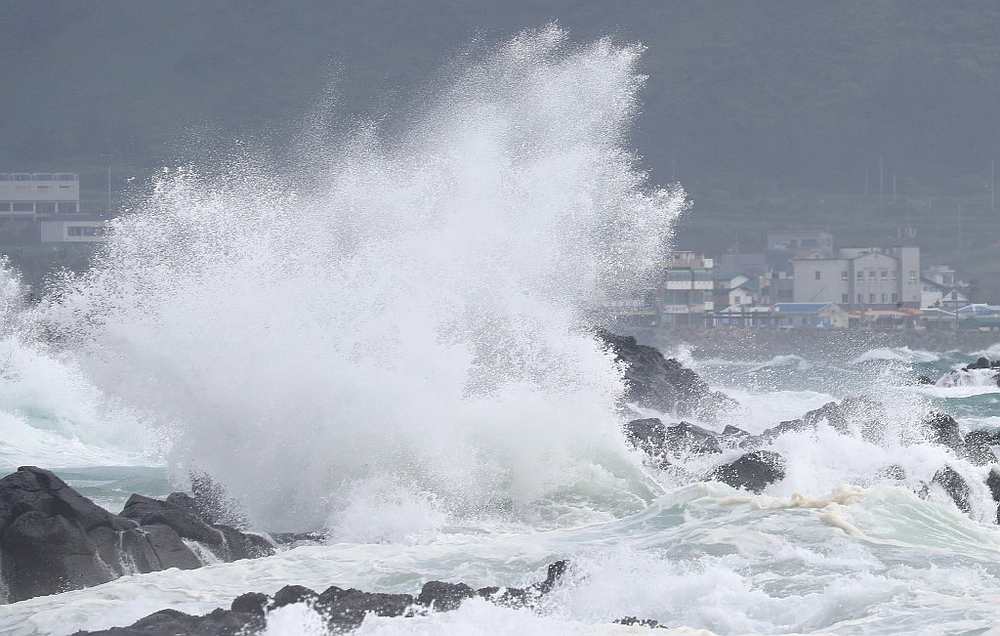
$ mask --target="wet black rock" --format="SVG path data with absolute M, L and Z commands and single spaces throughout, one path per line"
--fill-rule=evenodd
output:
M 183 546 L 178 537 L 174 544 L 166 536 L 157 544 L 153 544 L 135 522 L 109 513 L 78 493 L 49 471 L 34 467 L 23 467 L 0 480 L 0 553 L 3 559 L 2 574 L 10 602 L 105 583 L 127 572 L 123 557 L 130 562 L 134 561 L 141 571 L 183 566 L 165 547 Z
M 567 561 L 559 561 L 549 565 L 546 579 L 525 589 L 492 587 L 476 591 L 464 583 L 429 582 L 424 585 L 419 595 L 375 593 L 332 586 L 320 593 L 303 586 L 287 586 L 278 591 L 272 599 L 261 593 L 247 593 L 235 598 L 228 610 L 218 609 L 203 616 L 193 616 L 174 610 L 162 610 L 146 617 L 129 626 L 91 632 L 78 632 L 76 636 L 157 636 L 202 635 L 249 636 L 260 632 L 264 625 L 266 611 L 305 601 L 324 619 L 332 632 L 341 633 L 358 627 L 369 613 L 385 617 L 411 616 L 421 611 L 450 611 L 456 609 L 464 600 L 478 596 L 496 603 L 520 607 L 529 606 L 541 596 L 550 592 L 567 570 Z
M 970 488 L 968 484 L 962 476 L 949 466 L 946 466 L 937 471 L 932 479 L 932 483 L 941 486 L 959 509 L 963 512 L 968 513 L 971 511 L 970 499 Z
M 196 515 L 167 501 L 162 501 L 136 494 L 131 494 L 119 516 L 136 521 L 140 525 L 160 524 L 170 527 L 181 537 L 211 545 L 221 545 L 225 539 L 220 531 L 211 527 Z
M 721 437 L 728 442 L 738 442 L 750 436 L 750 433 L 738 427 L 731 425 L 726 425 L 721 433 Z
M 628 422 L 624 428 L 626 439 L 635 447 L 643 450 L 657 467 L 665 469 L 671 466 L 670 458 L 691 455 L 713 454 L 722 452 L 718 434 L 687 422 L 682 422 L 669 426 L 665 425 L 657 418 L 646 418 Z
M 986 484 L 990 491 L 992 497 L 995 502 L 1000 503 L 1000 469 L 995 467 L 990 470 L 986 480 Z M 1000 510 L 998 510 L 997 517 L 997 523 L 1000 524 Z
M 965 442 L 961 435 L 958 424 L 950 415 L 935 412 L 931 414 L 922 421 L 922 426 L 929 441 L 943 445 L 960 453 L 964 452 Z
M 997 368 L 1000 369 L 1000 360 L 992 361 L 985 357 L 979 357 L 976 361 L 963 368 L 967 371 L 974 370 Z
M 964 442 L 964 454 L 969 461 L 979 466 L 997 463 L 997 458 L 992 448 L 1000 443 L 995 432 L 979 430 L 969 432 L 965 437 Z
M 614 623 L 629 626 L 634 626 L 645 627 L 651 629 L 667 629 L 666 626 L 653 619 L 641 619 L 634 616 L 628 616 L 615 620 Z
M 465 600 L 477 596 L 476 590 L 463 583 L 451 583 L 439 581 L 430 581 L 425 584 L 417 598 L 417 603 L 441 611 L 447 611 L 455 609 Z
M 665 358 L 657 348 L 637 344 L 635 338 L 615 335 L 605 331 L 597 331 L 596 335 L 605 343 L 618 360 L 626 364 L 625 379 L 628 386 L 624 401 L 663 412 L 674 413 L 681 417 L 694 416 L 701 420 L 711 420 L 736 407 L 736 402 L 722 393 L 712 391 L 704 380 L 692 370 L 685 368 L 678 360 Z
M 748 490 L 758 494 L 769 485 L 781 480 L 785 475 L 785 461 L 778 453 L 764 450 L 757 450 L 745 454 L 734 461 L 716 468 L 708 475 L 706 479 L 719 481 L 735 488 Z
M 135 571 L 146 573 L 170 568 L 189 569 L 200 567 L 203 563 L 183 540 L 198 541 L 224 561 L 270 554 L 275 550 L 265 538 L 223 526 L 212 527 L 185 508 L 183 498 L 174 497 L 172 503 L 135 495 L 130 498 L 121 515 L 111 514 L 78 493 L 51 472 L 35 467 L 23 467 L 0 480 L 0 554 L 3 560 L 0 571 L 11 602 L 101 584 Z
M 665 447 L 672 452 L 688 454 L 712 454 L 721 452 L 720 444 L 715 433 L 701 427 L 685 422 L 679 423 L 665 428 Z
M 242 613 L 264 617 L 269 604 L 269 597 L 265 594 L 257 592 L 248 592 L 234 599 L 231 605 L 231 611 L 238 613 Z
M 288 605 L 307 601 L 311 602 L 316 600 L 319 595 L 311 589 L 300 585 L 286 585 L 275 593 L 271 606 L 273 608 L 279 608 Z
M 917 375 L 915 384 L 920 385 L 934 385 L 935 381 L 927 375 Z
M 897 464 L 892 464 L 887 466 L 886 466 L 878 471 L 877 476 L 879 479 L 888 480 L 902 481 L 906 479 L 906 472 L 904 468 Z
M 813 431 L 822 423 L 842 434 L 850 434 L 856 430 L 863 437 L 872 441 L 878 440 L 883 430 L 886 416 L 883 406 L 873 399 L 863 396 L 846 398 L 840 402 L 830 402 L 818 408 L 805 413 L 801 418 L 784 421 L 758 434 L 745 437 L 740 443 L 740 447 L 751 449 L 765 446 L 781 436 L 792 432 Z

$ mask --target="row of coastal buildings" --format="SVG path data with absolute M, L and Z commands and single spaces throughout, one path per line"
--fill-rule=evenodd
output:
M 88 243 L 102 241 L 106 230 L 106 222 L 99 216 L 82 212 L 80 206 L 80 187 L 79 176 L 74 173 L 0 173 L 0 240 L 25 245 L 35 243 Z
M 673 251 L 658 278 L 638 296 L 621 301 L 612 307 L 622 320 L 644 326 L 685 326 L 698 327 L 731 326 L 773 328 L 805 327 L 842 329 L 851 328 L 903 328 L 954 327 L 1000 328 L 1000 307 L 971 302 L 971 289 L 949 266 L 939 265 L 922 268 L 920 247 L 908 244 L 836 247 L 833 234 L 823 230 L 793 230 L 768 232 L 764 250 L 746 253 L 735 250 L 715 258 L 691 251 Z

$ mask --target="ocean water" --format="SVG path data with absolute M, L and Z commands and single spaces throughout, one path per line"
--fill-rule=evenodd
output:
M 573 564 L 565 580 L 535 610 L 511 610 L 472 600 L 455 612 L 402 619 L 368 618 L 359 634 L 635 634 L 648 630 L 612 624 L 623 615 L 655 619 L 677 634 L 987 634 L 1000 622 L 1000 532 L 982 468 L 922 440 L 916 425 L 931 409 L 952 413 L 964 430 L 1000 427 L 1000 389 L 979 375 L 933 386 L 913 384 L 917 374 L 939 377 L 974 360 L 977 352 L 874 348 L 849 359 L 834 353 L 700 359 L 680 341 L 673 353 L 740 403 L 736 411 L 705 427 L 737 426 L 755 433 L 836 399 L 867 394 L 886 406 L 888 425 L 878 440 L 840 434 L 825 426 L 780 437 L 770 446 L 787 459 L 787 477 L 756 496 L 699 478 L 739 452 L 676 458 L 680 471 L 648 468 L 620 435 L 621 369 L 589 334 L 596 305 L 642 285 L 667 248 L 674 221 L 686 209 L 684 190 L 650 184 L 627 140 L 639 104 L 641 47 L 610 41 L 575 44 L 557 27 L 548 27 L 462 60 L 402 138 L 384 139 L 375 125 L 361 124 L 340 137 L 306 130 L 296 155 L 279 162 L 249 153 L 214 171 L 185 166 L 158 174 L 150 197 L 116 222 L 114 235 L 89 274 L 65 279 L 36 307 L 22 303 L 16 272 L 3 269 L 0 341 L 0 469 L 32 464 L 53 468 L 94 500 L 117 512 L 130 491 L 157 496 L 186 485 L 188 470 L 206 470 L 230 491 L 260 530 L 326 530 L 326 545 L 297 547 L 268 558 L 126 577 L 92 588 L 0 606 L 0 634 L 56 634 L 126 625 L 160 608 L 205 613 L 248 591 L 274 592 L 286 584 L 414 593 L 431 578 L 483 585 L 522 585 L 541 579 L 548 563 L 567 557 Z M 266 634 L 323 634 L 322 624 L 307 606 L 295 605 L 269 614 Z M 970 484 L 972 513 L 963 515 L 936 486 L 916 495 L 946 463 Z M 890 464 L 906 470 L 902 481 L 880 477 Z

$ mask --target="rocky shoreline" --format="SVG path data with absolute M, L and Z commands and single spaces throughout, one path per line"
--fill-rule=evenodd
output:
M 123 575 L 152 572 L 171 568 L 192 569 L 209 563 L 272 556 L 284 545 L 322 542 L 323 536 L 314 533 L 270 535 L 248 531 L 241 516 L 232 514 L 221 489 L 206 478 L 193 479 L 193 494 L 174 492 L 161 501 L 133 493 L 119 514 L 108 512 L 81 495 L 49 470 L 26 466 L 0 480 L 0 588 L 8 603 L 105 583 Z M 531 608 L 557 585 L 571 564 L 561 560 L 549 566 L 546 579 L 526 588 L 471 587 L 463 583 L 428 581 L 417 594 L 389 594 L 340 588 L 334 585 L 320 592 L 292 584 L 269 596 L 252 591 L 235 598 L 230 607 L 197 617 L 169 609 L 156 612 L 129 626 L 87 633 L 105 635 L 162 636 L 180 634 L 252 634 L 264 628 L 267 612 L 295 603 L 306 603 L 322 617 L 331 631 L 342 632 L 358 626 L 367 614 L 402 617 L 456 609 L 465 599 L 478 598 L 507 607 Z M 720 455 L 732 458 L 689 479 L 720 482 L 755 494 L 785 478 L 786 459 L 767 447 L 780 436 L 828 426 L 840 434 L 878 443 L 886 433 L 887 415 L 879 402 L 862 396 L 830 403 L 753 435 L 729 422 L 719 433 L 686 421 L 665 422 L 657 417 L 632 418 L 622 427 L 626 441 L 643 454 L 653 469 L 683 471 L 682 460 L 692 456 Z M 711 423 L 723 420 L 736 404 L 729 396 L 711 390 L 697 374 L 651 347 L 640 345 L 633 338 L 597 333 L 624 366 L 629 389 L 620 407 L 624 415 L 646 409 Z M 991 466 L 985 481 L 995 501 L 1000 502 L 1000 472 L 995 448 L 1000 446 L 1000 431 L 974 430 L 963 435 L 956 420 L 945 413 L 930 413 L 916 424 L 924 442 L 946 447 L 957 457 L 979 466 Z M 970 484 L 952 465 L 943 464 L 928 483 L 921 483 L 916 494 L 926 497 L 931 487 L 941 487 L 961 512 L 970 513 Z M 1000 361 L 981 360 L 953 373 L 1000 373 Z M 904 468 L 889 464 L 880 473 L 885 479 L 905 480 Z M 657 622 L 628 616 L 619 622 L 657 628 Z

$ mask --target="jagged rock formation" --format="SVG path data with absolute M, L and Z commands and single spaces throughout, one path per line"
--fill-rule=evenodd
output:
M 758 494 L 768 486 L 784 478 L 785 474 L 785 462 L 782 456 L 775 452 L 763 450 L 757 450 L 745 454 L 734 461 L 718 467 L 707 476 L 708 479 L 719 481 L 735 488 L 747 490 Z
M 955 386 L 974 386 L 988 384 L 995 384 L 1000 386 L 1000 360 L 992 361 L 984 357 L 980 357 L 974 362 L 960 369 L 951 371 L 943 375 L 935 384 L 946 387 Z
M 604 331 L 596 331 L 597 335 L 626 367 L 624 374 L 628 388 L 623 401 L 667 413 L 674 413 L 681 417 L 696 417 L 703 421 L 713 420 L 736 406 L 736 402 L 721 392 L 712 391 L 704 380 L 695 372 L 686 368 L 675 359 L 667 358 L 656 348 L 638 344 L 633 337 L 620 336 Z
M 115 515 L 101 508 L 75 491 L 53 473 L 36 467 L 22 467 L 0 480 L 0 569 L 10 602 L 101 584 L 129 573 L 143 573 L 172 568 L 190 569 L 200 567 L 203 563 L 184 540 L 201 542 L 221 560 L 228 561 L 273 553 L 274 549 L 264 538 L 224 526 L 211 526 L 181 507 L 133 494 L 121 515 Z
M 358 627 L 368 613 L 386 617 L 413 616 L 426 611 L 451 611 L 458 608 L 465 599 L 478 597 L 508 607 L 532 607 L 539 598 L 551 591 L 567 571 L 568 561 L 558 561 L 548 566 L 547 578 L 526 588 L 484 587 L 477 590 L 466 584 L 437 581 L 426 582 L 417 595 L 377 593 L 332 586 L 321 592 L 297 585 L 286 586 L 270 597 L 261 593 L 249 592 L 234 599 L 229 609 L 219 609 L 202 616 L 193 616 L 174 610 L 161 610 L 127 626 L 92 632 L 78 632 L 76 636 L 174 636 L 180 634 L 219 635 L 249 635 L 259 632 L 265 626 L 266 612 L 296 603 L 307 602 L 326 622 L 329 630 L 338 633 Z

